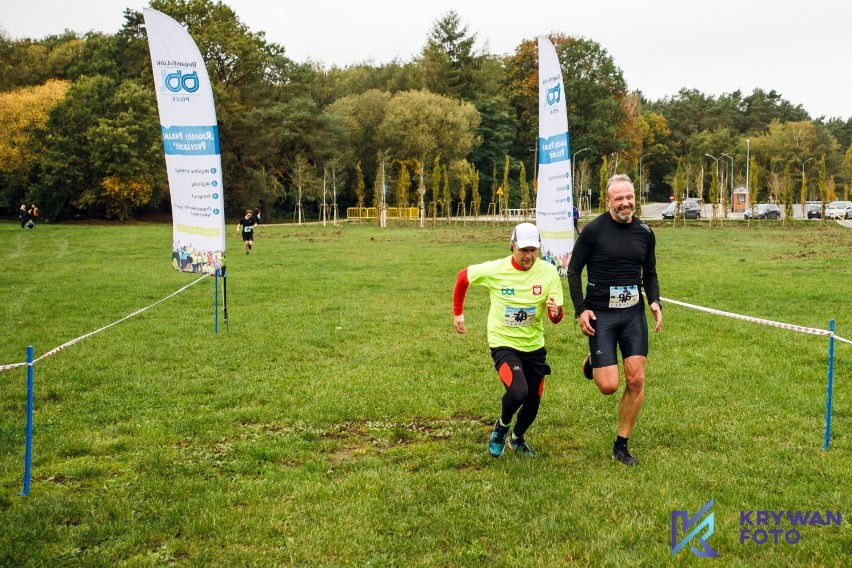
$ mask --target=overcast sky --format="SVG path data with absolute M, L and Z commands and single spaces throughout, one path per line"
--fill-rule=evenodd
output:
M 499 55 L 511 53 L 522 40 L 553 32 L 582 36 L 601 44 L 622 71 L 629 89 L 639 89 L 650 100 L 675 95 L 681 87 L 694 88 L 713 97 L 740 89 L 746 96 L 755 88 L 774 89 L 793 104 L 801 104 L 814 119 L 819 116 L 848 118 L 852 116 L 852 0 L 718 0 L 710 3 L 691 0 L 636 0 L 531 2 L 514 0 L 431 0 L 415 2 L 400 0 L 298 0 L 224 0 L 251 31 L 265 31 L 267 40 L 284 46 L 287 56 L 299 62 L 310 60 L 342 66 L 369 60 L 378 65 L 396 58 L 406 62 L 419 53 L 434 22 L 450 10 L 456 10 L 471 34 L 476 34 L 478 48 Z M 97 31 L 116 33 L 123 24 L 124 8 L 140 10 L 148 1 L 130 0 L 0 0 L 0 26 L 10 38 L 40 38 L 69 29 L 76 32 Z

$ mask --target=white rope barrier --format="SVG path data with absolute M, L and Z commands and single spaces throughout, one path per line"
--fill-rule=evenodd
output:
M 663 302 L 722 316 L 797 332 L 815 335 L 834 335 L 834 339 L 848 344 L 852 344 L 850 340 L 837 335 L 828 330 L 801 326 L 738 314 L 701 306 L 666 298 L 660 298 Z M 121 319 L 97 330 L 81 336 L 55 348 L 34 360 L 33 364 L 84 339 L 96 334 L 143 312 L 172 297 L 208 277 L 205 275 L 164 298 Z M 28 365 L 25 362 L 0 366 L 0 372 Z
M 852 341 L 839 336 L 828 330 L 807 327 L 748 316 L 700 306 L 666 298 L 660 298 L 663 302 L 677 305 L 713 314 L 750 322 L 813 335 L 833 335 L 835 340 L 841 341 L 852 345 Z
M 171 298 L 206 278 L 211 277 L 208 275 L 204 275 L 184 287 L 148 306 L 134 312 L 123 318 L 94 331 L 78 337 L 47 352 L 41 356 L 33 360 L 33 364 L 66 348 L 84 339 L 92 336 L 139 314 Z M 26 362 L 4 365 L 0 365 L 0 372 L 23 366 L 28 366 Z

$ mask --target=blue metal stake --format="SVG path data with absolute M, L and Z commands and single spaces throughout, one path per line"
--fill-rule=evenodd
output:
M 33 347 L 28 345 L 27 350 L 27 411 L 26 434 L 25 469 L 23 483 L 23 491 L 18 495 L 28 496 L 30 489 L 31 466 L 32 456 L 33 414 L 34 399 L 33 374 L 34 376 L 33 355 Z
M 217 267 L 214 273 L 214 286 L 215 290 L 214 295 L 214 333 L 218 334 L 218 285 L 219 271 Z
M 830 320 L 829 325 L 830 337 L 829 335 L 828 370 L 827 393 L 825 431 L 824 443 L 823 450 L 829 449 L 831 422 L 832 401 L 833 381 L 834 355 L 834 342 L 835 320 Z

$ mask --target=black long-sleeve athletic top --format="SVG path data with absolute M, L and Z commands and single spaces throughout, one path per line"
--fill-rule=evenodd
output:
M 620 223 L 613 219 L 609 212 L 605 212 L 584 226 L 574 245 L 567 272 L 569 290 L 576 317 L 586 309 L 598 310 L 609 309 L 610 286 L 639 286 L 649 303 L 660 302 L 660 294 L 656 268 L 654 231 L 634 216 L 630 223 Z M 583 297 L 581 275 L 584 267 L 587 267 L 587 279 L 586 298 Z

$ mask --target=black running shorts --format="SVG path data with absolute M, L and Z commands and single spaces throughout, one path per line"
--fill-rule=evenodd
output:
M 536 380 L 551 374 L 551 369 L 546 360 L 546 348 L 541 348 L 531 352 L 524 352 L 506 347 L 491 348 L 492 358 L 494 362 L 495 368 L 499 373 L 500 368 L 503 363 L 508 363 L 510 367 L 519 363 L 527 379 Z
M 618 361 L 616 350 L 616 344 L 621 353 L 622 359 L 635 355 L 648 356 L 648 326 L 643 302 L 629 308 L 609 310 L 593 310 L 597 319 L 589 321 L 595 331 L 595 335 L 589 337 L 592 367 L 597 368 L 616 365 Z

